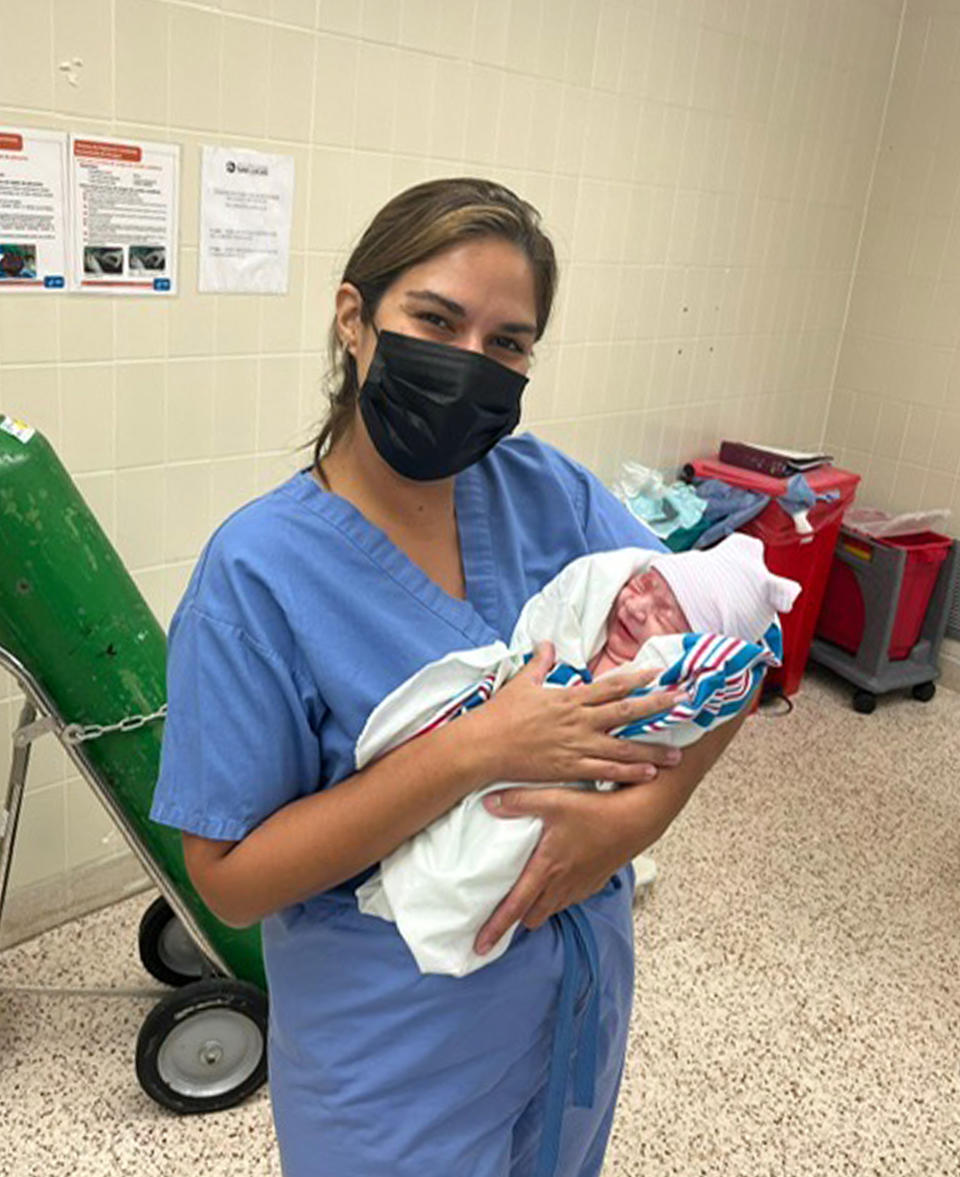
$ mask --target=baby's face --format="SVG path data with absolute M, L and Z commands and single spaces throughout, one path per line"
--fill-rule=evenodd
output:
M 632 658 L 647 639 L 653 636 L 686 632 L 691 627 L 673 592 L 661 574 L 652 569 L 632 577 L 617 596 L 607 622 L 607 646 L 609 654 L 620 660 Z

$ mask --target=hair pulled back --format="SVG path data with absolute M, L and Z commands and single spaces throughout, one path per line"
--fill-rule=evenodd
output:
M 548 321 L 557 283 L 557 267 L 553 245 L 542 229 L 539 211 L 501 184 L 477 178 L 453 178 L 428 181 L 414 186 L 393 197 L 374 217 L 349 257 L 341 281 L 353 284 L 362 295 L 361 321 L 369 325 L 384 293 L 404 271 L 467 239 L 488 236 L 510 240 L 525 252 L 533 269 L 537 340 L 542 336 Z M 353 423 L 359 388 L 356 361 L 339 340 L 335 316 L 329 330 L 329 410 L 318 435 L 312 440 L 314 464 L 348 432 Z

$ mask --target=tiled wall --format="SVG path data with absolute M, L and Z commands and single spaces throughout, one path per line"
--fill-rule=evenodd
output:
M 824 440 L 840 460 L 865 473 L 861 497 L 885 509 L 951 508 L 960 517 L 960 155 L 960 0 L 909 0 L 906 11 L 838 369 Z M 954 517 L 949 533 L 960 534 Z
M 0 27 L 18 37 L 0 72 L 0 122 L 174 140 L 183 144 L 181 294 L 167 303 L 62 297 L 44 302 L 6 297 L 0 305 L 0 408 L 40 427 L 54 443 L 160 619 L 166 624 L 204 541 L 220 518 L 305 460 L 290 448 L 307 439 L 320 410 L 322 351 L 339 268 L 370 215 L 393 193 L 425 177 L 476 172 L 502 180 L 541 207 L 563 264 L 559 306 L 534 368 L 524 422 L 609 478 L 625 455 L 667 469 L 714 447 L 722 433 L 803 447 L 821 442 L 901 14 L 901 0 L 310 0 L 0 0 Z M 285 298 L 196 294 L 198 144 L 236 143 L 294 155 L 298 174 L 290 292 Z M 37 745 L 14 872 L 16 889 L 125 853 L 120 838 L 49 738 Z M 0 771 L 5 771 L 13 701 L 0 706 Z M 76 57 L 82 59 L 75 87 L 58 64 Z

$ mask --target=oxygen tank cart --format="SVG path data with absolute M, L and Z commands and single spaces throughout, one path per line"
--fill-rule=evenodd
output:
M 939 670 L 938 660 L 960 571 L 960 544 L 949 537 L 930 532 L 877 539 L 843 525 L 837 541 L 833 565 L 811 649 L 811 658 L 834 671 L 856 687 L 851 701 L 855 710 L 865 715 L 874 712 L 878 694 L 909 687 L 914 698 L 925 703 L 934 697 Z
M 156 979 L 178 988 L 149 1012 L 138 1034 L 135 1069 L 143 1091 L 163 1106 L 180 1114 L 214 1111 L 235 1105 L 262 1085 L 266 1077 L 267 993 L 259 926 L 237 930 L 220 923 L 200 899 L 185 869 L 179 832 L 148 819 L 159 766 L 165 689 L 166 635 L 70 477 L 41 432 L 0 414 L 0 667 L 12 675 L 26 697 L 15 733 L 6 800 L 0 816 L 0 915 L 1 919 L 32 742 L 52 731 L 112 818 L 161 894 L 142 916 L 139 933 L 140 960 Z

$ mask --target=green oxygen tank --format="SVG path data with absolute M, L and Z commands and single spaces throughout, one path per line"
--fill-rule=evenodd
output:
M 0 413 L 0 643 L 38 680 L 67 724 L 110 725 L 130 716 L 152 714 L 165 702 L 166 635 L 52 447 L 39 431 Z M 159 768 L 163 723 L 160 718 L 133 730 L 112 732 L 81 745 L 103 788 L 122 811 L 140 849 L 188 909 L 234 975 L 267 990 L 259 926 L 236 930 L 221 923 L 202 902 L 185 871 L 180 832 L 151 821 L 148 816 Z

